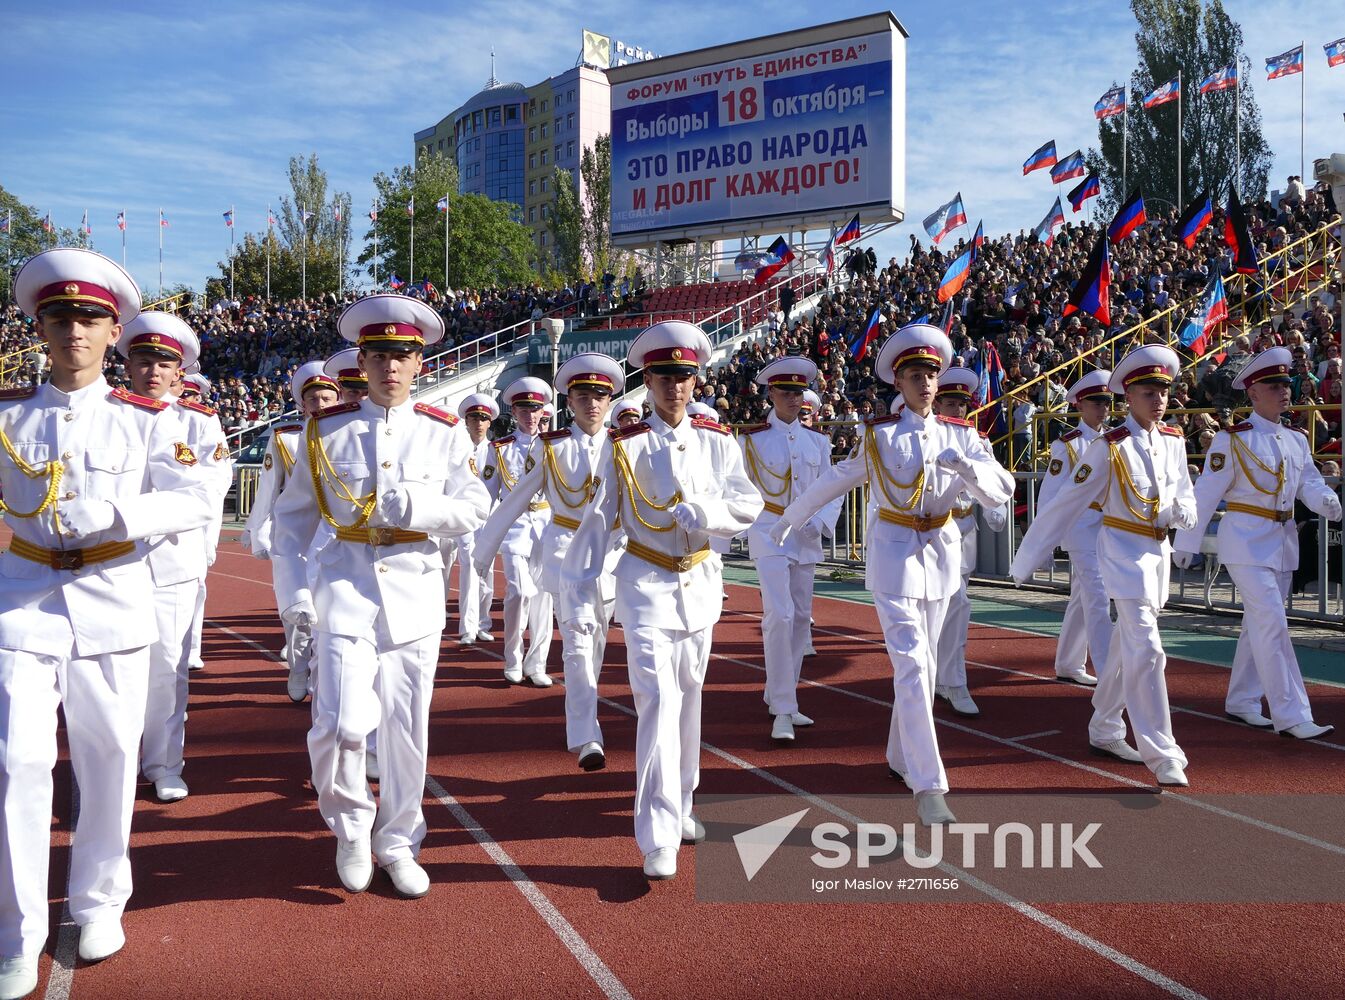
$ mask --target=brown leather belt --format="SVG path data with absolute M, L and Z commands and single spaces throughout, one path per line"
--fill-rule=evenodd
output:
M 91 565 L 122 557 L 135 551 L 135 543 L 130 541 L 111 541 L 84 548 L 66 549 L 49 549 L 30 543 L 15 535 L 10 544 L 9 551 L 19 557 L 32 562 L 46 565 L 55 570 L 75 571 L 87 565 Z

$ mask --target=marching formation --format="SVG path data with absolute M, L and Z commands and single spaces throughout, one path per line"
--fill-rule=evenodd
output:
M 564 686 L 564 745 L 584 772 L 607 766 L 598 695 L 611 629 L 620 627 L 637 721 L 633 833 L 647 879 L 675 878 L 680 847 L 706 837 L 693 807 L 700 767 L 702 691 L 724 594 L 721 552 L 742 536 L 761 582 L 765 736 L 787 743 L 816 722 L 800 709 L 799 686 L 809 652 L 814 573 L 847 494 L 864 488 L 867 577 L 892 663 L 893 707 L 884 752 L 889 776 L 911 791 L 918 820 L 929 826 L 955 822 L 934 722 L 936 698 L 966 717 L 981 713 L 967 684 L 968 585 L 980 545 L 977 526 L 1012 532 L 1015 482 L 967 416 L 977 375 L 952 366 L 953 347 L 941 329 L 917 322 L 889 336 L 874 371 L 901 395 L 901 406 L 866 424 L 852 453 L 832 466 L 810 359 L 783 356 L 757 375 L 772 404 L 764 423 L 733 430 L 694 412 L 693 391 L 714 350 L 703 330 L 684 321 L 661 321 L 636 337 L 625 359 L 578 353 L 547 382 L 525 376 L 495 395 L 474 392 L 450 412 L 412 400 L 424 348 L 444 336 L 441 316 L 413 297 L 371 294 L 344 309 L 338 331 L 352 347 L 299 367 L 289 386 L 300 419 L 274 427 L 242 540 L 271 565 L 292 701 L 311 703 L 308 748 L 318 812 L 335 837 L 334 872 L 348 892 L 363 892 L 381 868 L 400 897 L 424 897 L 432 883 L 420 864 L 431 698 L 448 618 L 449 573 L 458 566 L 457 647 L 494 641 L 494 561 L 503 569 L 502 654 L 506 681 L 549 688 L 548 651 L 558 626 Z M 83 961 L 101 961 L 124 946 L 121 915 L 131 892 L 129 838 L 138 771 L 164 803 L 189 795 L 184 769 L 188 671 L 198 667 L 204 592 L 233 470 L 218 418 L 190 396 L 199 346 L 194 330 L 172 315 L 141 311 L 136 283 L 114 262 L 87 250 L 57 249 L 33 257 L 16 276 L 16 297 L 47 343 L 51 377 L 42 385 L 0 392 L 0 506 L 14 538 L 0 560 L 0 709 L 4 829 L 0 873 L 0 1000 L 31 993 L 48 933 L 48 869 L 58 709 L 62 711 L 81 803 L 71 854 L 69 899 Z M 1011 575 L 1023 583 L 1062 546 L 1070 558 L 1070 594 L 1054 667 L 1058 680 L 1095 687 L 1087 739 L 1092 752 L 1150 768 L 1160 786 L 1186 786 L 1189 761 L 1172 732 L 1159 623 L 1172 563 L 1190 567 L 1217 506 L 1226 510 L 1215 544 L 1246 606 L 1225 709 L 1237 721 L 1302 740 L 1319 737 L 1289 636 L 1283 603 L 1298 554 L 1291 513 L 1296 500 L 1328 519 L 1340 519 L 1341 501 L 1316 470 L 1304 438 L 1282 425 L 1292 358 L 1280 347 L 1252 358 L 1236 379 L 1253 406 L 1252 418 L 1218 435 L 1193 486 L 1180 437 L 1163 420 L 1179 358 L 1166 346 L 1146 345 L 1068 389 L 1080 423 L 1053 443 L 1035 514 L 1016 552 Z M 132 389 L 111 388 L 101 372 L 110 345 L 125 358 Z M 626 398 L 628 369 L 638 372 L 648 410 Z M 489 429 L 505 409 L 514 431 L 491 441 Z M 1107 427 L 1116 395 L 1125 397 L 1125 422 Z M 547 418 L 565 412 L 566 427 L 547 430 Z

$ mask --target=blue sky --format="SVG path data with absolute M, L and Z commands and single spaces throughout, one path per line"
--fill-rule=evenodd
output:
M 120 255 L 115 213 L 128 212 L 128 265 L 143 286 L 158 282 L 157 213 L 161 206 L 172 225 L 165 233 L 165 282 L 200 285 L 229 247 L 221 212 L 235 204 L 240 231 L 263 229 L 266 205 L 287 192 L 288 157 L 316 152 L 335 190 L 349 190 L 358 213 L 373 197 L 372 175 L 409 161 L 414 131 L 432 125 L 487 80 L 491 47 L 497 51 L 497 76 L 530 84 L 574 65 L 583 26 L 667 54 L 880 10 L 844 0 L 828 5 L 783 0 L 767 5 L 688 2 L 425 3 L 394 0 L 367 5 L 239 0 L 211 4 L 78 2 L 63 4 L 59 19 L 39 7 L 8 5 L 0 88 L 11 97 L 0 106 L 0 184 L 63 226 L 75 227 L 87 208 L 97 248 Z M 880 240 L 879 255 L 903 252 L 917 221 L 960 188 L 971 220 L 983 217 L 989 235 L 1034 226 L 1065 187 L 1052 188 L 1044 172 L 1022 178 L 1021 163 L 1041 142 L 1054 137 L 1061 153 L 1097 142 L 1092 104 L 1114 79 L 1126 79 L 1134 63 L 1133 20 L 1124 0 L 1046 0 L 1017 6 L 983 0 L 946 0 L 893 9 L 908 31 L 907 224 Z M 1299 164 L 1299 81 L 1265 81 L 1260 59 L 1307 40 L 1308 174 L 1313 156 L 1345 149 L 1345 66 L 1327 70 L 1322 44 L 1345 34 L 1345 8 L 1325 0 L 1227 0 L 1226 7 L 1243 26 L 1267 138 L 1276 158 L 1270 180 L 1278 187 Z

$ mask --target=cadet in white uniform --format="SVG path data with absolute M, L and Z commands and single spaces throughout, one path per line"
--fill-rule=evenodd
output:
M 527 513 L 531 500 L 539 491 L 548 499 L 550 518 L 539 542 L 544 557 L 540 587 L 552 595 L 560 623 L 565 683 L 566 747 L 576 754 L 580 769 L 591 771 L 606 767 L 603 739 L 597 717 L 597 687 L 615 596 L 614 581 L 609 571 L 584 586 L 584 592 L 562 585 L 561 564 L 595 490 L 594 476 L 601 447 L 607 440 L 605 420 L 613 393 L 625 387 L 622 365 L 605 355 L 587 352 L 574 355 L 557 371 L 556 384 L 566 395 L 574 420 L 569 428 L 541 433 L 529 454 L 533 465 L 491 515 L 480 533 L 475 559 L 478 572 L 487 572 L 510 527 Z M 596 620 L 579 620 L 576 603 L 598 611 Z M 608 569 L 613 568 L 621 549 L 615 543 L 608 557 Z
M 902 391 L 906 405 L 902 411 L 867 423 L 855 451 L 788 506 L 771 535 L 777 541 L 802 526 L 830 501 L 865 483 L 869 484 L 866 583 L 873 595 L 894 671 L 894 703 L 887 747 L 888 769 L 914 792 L 918 816 L 925 825 L 956 822 L 944 799 L 949 785 L 938 749 L 932 711 L 937 643 L 949 601 L 960 584 L 961 533 L 953 522 L 953 509 L 964 490 L 989 508 L 1003 505 L 1013 494 L 1013 479 L 994 459 L 986 443 L 968 422 L 933 415 L 938 376 L 952 361 L 952 344 L 941 330 L 927 324 L 911 324 L 890 336 L 879 353 L 875 372 Z
M 795 726 L 809 726 L 814 720 L 799 712 L 797 690 L 804 654 L 810 643 L 810 626 L 816 563 L 822 560 L 822 535 L 831 533 L 844 498 L 837 497 L 779 545 L 770 539 L 770 531 L 791 501 L 831 468 L 829 442 L 803 425 L 798 418 L 808 384 L 817 377 L 816 365 L 805 357 L 784 357 L 767 364 L 756 376 L 757 383 L 766 387 L 772 406 L 765 423 L 743 428 L 739 435 L 747 474 L 763 497 L 763 512 L 747 533 L 750 555 L 756 566 L 762 601 L 762 631 L 766 678 L 763 696 L 772 717 L 772 738 L 779 741 L 795 740 Z
M 473 562 L 476 540 L 480 534 L 479 529 L 454 540 L 459 555 L 459 645 L 466 645 L 492 640 L 494 585 L 494 571 L 478 573 Z M 491 424 L 499 415 L 499 407 L 491 395 L 484 393 L 474 393 L 463 399 L 458 406 L 458 414 L 471 440 L 474 452 L 469 460 L 470 471 L 480 478 L 493 449 L 487 434 Z
M 1290 406 L 1293 357 L 1289 349 L 1276 346 L 1256 356 L 1235 376 L 1233 387 L 1247 392 L 1254 410 L 1249 419 L 1217 433 L 1209 448 L 1204 471 L 1195 482 L 1196 520 L 1190 528 L 1176 534 L 1174 562 L 1189 568 L 1211 516 L 1221 502 L 1226 507 L 1216 535 L 1219 559 L 1236 585 L 1245 616 L 1232 667 L 1225 709 L 1231 717 L 1258 728 L 1273 728 L 1285 736 L 1307 740 L 1329 734 L 1334 727 L 1315 723 L 1288 629 L 1285 605 L 1299 556 L 1298 533 L 1292 516 L 1296 499 L 1329 520 L 1341 519 L 1341 502 L 1314 465 L 1306 436 L 1280 423 L 1280 417 Z M 1269 705 L 1270 719 L 1260 714 L 1263 693 Z
M 829 432 L 818 424 L 822 404 L 820 396 L 812 389 L 807 389 L 803 394 L 804 400 L 799 412 L 799 422 L 805 426 L 824 436 L 828 459 L 828 465 L 831 465 L 831 445 Z M 807 642 L 803 652 L 805 659 L 816 655 L 811 629 L 815 621 L 810 618 L 810 627 Z
M 961 534 L 961 584 L 949 600 L 943 626 L 936 643 L 937 667 L 934 694 L 945 701 L 958 714 L 973 718 L 981 713 L 968 691 L 966 669 L 966 648 L 970 623 L 971 606 L 968 592 L 970 577 L 976 566 L 979 534 L 974 500 L 965 493 L 958 497 L 953 512 L 954 522 Z M 934 409 L 938 416 L 966 421 L 974 391 L 979 383 L 979 374 L 966 368 L 956 367 L 948 369 L 940 375 Z M 994 532 L 1003 531 L 1008 517 L 1007 505 L 983 509 L 987 526 Z
M 1129 352 L 1114 369 L 1108 387 L 1115 393 L 1124 393 L 1129 411 L 1125 424 L 1095 440 L 1082 454 L 1073 477 L 1036 516 L 1013 561 L 1011 571 L 1016 581 L 1027 582 L 1093 502 L 1101 505 L 1103 515 L 1097 550 L 1103 583 L 1117 610 L 1116 630 L 1106 666 L 1099 671 L 1088 738 L 1094 750 L 1129 762 L 1137 752 L 1125 743 L 1125 711 L 1134 730 L 1139 758 L 1153 771 L 1160 785 L 1185 786 L 1187 758 L 1173 737 L 1164 672 L 1166 664 L 1157 618 L 1168 597 L 1170 568 L 1169 528 L 1190 528 L 1195 522 L 1195 502 L 1188 473 L 1184 437 L 1177 428 L 1162 424 L 1170 385 L 1180 371 L 1179 358 L 1169 347 L 1150 344 Z
M 141 541 L 157 535 L 186 532 L 209 523 L 212 512 L 211 486 L 202 475 L 181 424 L 166 404 L 109 387 L 102 374 L 105 352 L 141 308 L 137 285 L 121 267 L 93 251 L 63 247 L 36 255 L 15 276 L 15 296 L 22 311 L 36 320 L 50 359 L 50 378 L 44 385 L 0 391 L 0 509 L 15 535 L 0 559 L 0 765 L 0 811 L 0 997 L 22 997 L 36 987 L 38 959 L 48 937 L 50 839 L 58 709 L 63 713 L 71 763 L 81 796 L 70 855 L 68 906 L 80 933 L 79 956 L 97 962 L 125 945 L 120 919 L 132 887 L 128 847 L 140 737 L 144 721 L 150 645 L 157 639 L 152 579 Z
M 229 487 L 230 467 L 221 424 L 211 409 L 198 402 L 180 399 L 167 411 L 180 422 L 189 448 L 212 487 L 212 521 L 208 525 L 178 534 L 159 536 L 148 541 L 148 561 L 155 588 L 154 601 L 158 637 L 151 646 L 147 698 L 141 754 L 141 771 L 163 803 L 185 799 L 189 789 L 182 778 L 192 634 L 198 599 L 203 603 L 206 573 L 214 552 L 214 517 Z M 180 318 L 164 312 L 143 312 L 125 326 L 115 348 L 125 360 L 132 390 L 142 397 L 169 402 L 182 365 L 197 360 L 200 345 L 194 332 Z
M 359 348 L 349 348 L 339 351 L 322 363 L 322 373 L 338 385 L 339 403 L 361 402 L 368 394 L 368 376 L 359 366 Z
M 575 620 L 596 629 L 602 610 L 591 603 L 620 522 L 627 545 L 616 566 L 616 618 L 623 624 L 630 682 L 637 715 L 635 833 L 646 877 L 664 880 L 675 876 L 678 843 L 703 840 L 705 830 L 692 814 L 692 797 L 699 778 L 701 695 L 714 627 L 722 608 L 721 559 L 710 549 L 710 538 L 730 538 L 749 527 L 761 511 L 761 497 L 746 475 L 740 451 L 725 427 L 685 415 L 700 366 L 711 356 L 711 346 L 703 330 L 686 322 L 670 321 L 653 325 L 634 339 L 626 363 L 640 369 L 655 410 L 647 419 L 612 433 L 600 456 L 594 500 L 587 509 L 563 565 L 564 585 L 576 588 Z
M 263 459 L 263 465 L 243 536 L 243 544 L 250 546 L 253 555 L 260 559 L 270 559 L 274 529 L 273 513 L 275 502 L 285 487 L 298 455 L 304 446 L 304 423 L 285 423 L 275 425 Z M 310 361 L 297 368 L 290 380 L 290 394 L 304 419 L 311 419 L 327 407 L 337 405 L 339 388 L 333 379 L 325 374 L 323 361 Z M 284 622 L 285 643 L 284 654 L 288 666 L 287 693 L 292 701 L 300 703 L 308 696 L 310 682 L 312 647 L 312 627 L 305 623 Z M 284 610 L 283 596 L 276 590 L 277 608 Z
M 341 336 L 360 345 L 360 365 L 369 376 L 370 394 L 364 401 L 330 408 L 309 421 L 294 470 L 275 508 L 274 569 L 285 621 L 316 623 L 312 717 L 308 743 L 319 810 L 337 839 L 336 866 L 341 881 L 350 892 L 364 891 L 372 879 L 371 851 L 400 895 L 413 898 L 429 891 L 429 878 L 416 860 L 426 829 L 421 806 L 425 782 L 429 709 L 447 607 L 438 538 L 471 532 L 482 523 L 489 505 L 485 489 L 469 471 L 470 445 L 455 415 L 410 400 L 410 390 L 421 364 L 423 346 L 442 339 L 442 319 L 424 303 L 401 295 L 372 295 L 347 306 L 337 323 Z M 377 807 L 365 778 L 366 738 L 379 731 L 380 791 Z
M 643 410 L 640 405 L 629 400 L 624 400 L 613 404 L 610 413 L 610 422 L 613 427 L 620 429 L 638 423 L 643 417 Z
M 506 585 L 503 614 L 505 677 L 510 683 L 521 683 L 525 678 L 539 688 L 553 684 L 545 669 L 553 635 L 553 603 L 551 595 L 540 586 L 545 552 L 537 545 L 549 520 L 547 501 L 538 494 L 529 494 L 527 510 L 511 526 L 500 549 Z M 552 400 L 552 389 L 538 378 L 526 377 L 513 381 L 502 394 L 516 424 L 516 432 L 493 441 L 481 477 L 493 501 L 503 502 L 537 462 L 530 454 L 540 426 L 542 408 Z M 525 629 L 529 639 L 525 654 Z
M 1054 671 L 1058 680 L 1096 687 L 1097 678 L 1086 671 L 1090 652 L 1095 670 L 1105 669 L 1113 631 L 1109 599 L 1098 568 L 1097 543 L 1102 523 L 1102 511 L 1090 505 L 1067 530 L 1062 544 L 1070 558 L 1070 590 L 1057 645 Z M 1072 477 L 1080 455 L 1104 432 L 1114 398 L 1108 386 L 1112 372 L 1101 368 L 1084 375 L 1067 390 L 1067 402 L 1080 413 L 1078 425 L 1051 443 L 1049 464 L 1038 493 L 1037 506 L 1043 509 Z

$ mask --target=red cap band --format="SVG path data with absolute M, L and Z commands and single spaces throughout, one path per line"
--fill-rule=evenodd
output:
M 922 344 L 907 349 L 898 354 L 893 363 L 893 372 L 897 371 L 905 364 L 915 362 L 931 363 L 936 367 L 942 367 L 942 356 L 935 346 Z
M 86 281 L 61 281 L 44 286 L 38 293 L 36 299 L 36 311 L 54 303 L 66 303 L 74 305 L 91 305 L 109 309 L 115 316 L 119 316 L 120 310 L 119 303 L 110 290 Z
M 394 342 L 414 344 L 420 346 L 424 346 L 424 335 L 420 329 L 410 324 L 402 323 L 376 323 L 364 326 L 359 330 L 358 343 L 361 347 L 370 342 Z
M 646 352 L 643 359 L 645 368 L 664 366 L 688 366 L 699 367 L 700 362 L 695 349 L 687 347 L 674 347 L 651 350 Z
M 183 346 L 177 339 L 161 333 L 146 332 L 133 337 L 127 345 L 128 354 L 139 348 L 148 349 L 170 353 L 182 360 L 183 354 Z
M 318 386 L 339 390 L 339 386 L 329 377 L 323 374 L 316 374 L 307 379 L 301 386 L 299 394 L 300 398 L 310 389 Z
M 545 404 L 546 398 L 544 394 L 532 391 L 521 391 L 514 394 L 510 400 L 511 405 L 521 404 L 534 404 L 541 406 Z
M 807 388 L 807 379 L 797 373 L 784 373 L 768 377 L 768 386 L 789 389 L 803 390 Z
M 1172 382 L 1172 376 L 1166 365 L 1148 365 L 1137 368 L 1123 379 L 1123 385 L 1128 386 L 1136 382 L 1148 379 L 1155 379 L 1168 382 Z
M 1265 381 L 1276 381 L 1287 382 L 1292 381 L 1288 366 L 1280 364 L 1268 366 L 1248 376 L 1244 381 L 1247 385 L 1254 384 Z

